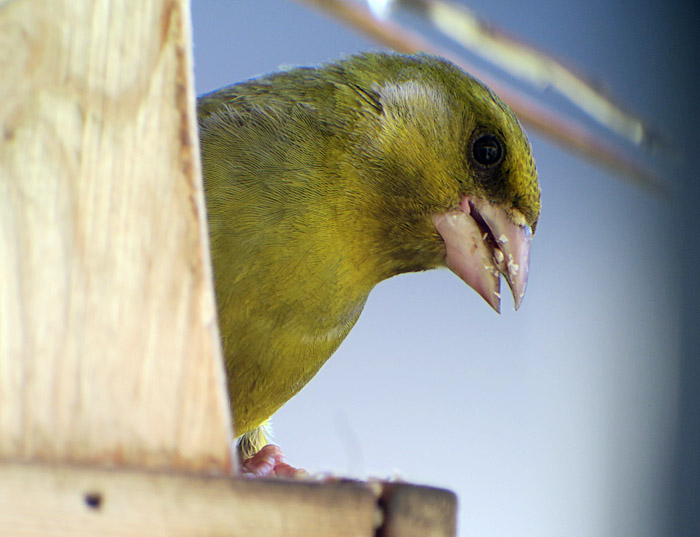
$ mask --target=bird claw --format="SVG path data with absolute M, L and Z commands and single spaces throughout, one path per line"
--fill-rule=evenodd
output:
M 242 461 L 241 466 L 241 474 L 245 477 L 278 477 L 298 479 L 304 479 L 309 477 L 307 470 L 295 468 L 284 461 L 284 455 L 280 447 L 272 444 L 267 444 L 257 453 L 251 457 Z

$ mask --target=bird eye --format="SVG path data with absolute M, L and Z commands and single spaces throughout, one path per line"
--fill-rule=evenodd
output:
M 491 167 L 497 164 L 501 161 L 503 154 L 503 150 L 500 142 L 497 137 L 487 134 L 479 137 L 472 143 L 472 154 L 475 161 L 479 164 L 486 167 Z

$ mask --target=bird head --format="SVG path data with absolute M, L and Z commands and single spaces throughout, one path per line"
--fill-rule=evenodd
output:
M 521 305 L 528 279 L 530 243 L 540 214 L 540 188 L 530 145 L 515 115 L 490 89 L 449 62 L 427 55 L 368 54 L 354 58 L 343 67 L 352 83 L 347 86 L 356 96 L 354 106 L 361 111 L 353 145 L 353 159 L 362 161 L 361 174 L 379 195 L 381 202 L 371 204 L 382 213 L 376 217 L 387 225 L 380 231 L 390 245 L 393 273 L 447 266 L 486 300 L 496 311 L 500 311 L 500 275 L 504 277 L 512 292 L 515 308 Z

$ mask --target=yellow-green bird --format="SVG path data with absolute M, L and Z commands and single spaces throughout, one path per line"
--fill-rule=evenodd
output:
M 268 441 L 259 428 L 308 382 L 342 342 L 358 318 L 371 290 L 382 280 L 403 273 L 448 266 L 498 311 L 500 303 L 499 285 L 501 273 L 511 288 L 516 309 L 520 304 L 527 284 L 530 240 L 540 213 L 540 189 L 530 144 L 513 112 L 487 87 L 447 61 L 424 54 L 365 53 L 319 67 L 290 69 L 229 86 L 200 97 L 198 109 L 205 187 L 219 318 L 237 435 L 242 435 L 243 456 L 248 459 Z M 279 463 L 276 451 L 271 466 Z

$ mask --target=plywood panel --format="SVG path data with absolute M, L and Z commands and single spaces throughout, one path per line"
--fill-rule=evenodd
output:
M 88 461 L 100 463 L 224 471 L 231 466 L 229 447 L 232 436 L 212 290 L 194 110 L 189 9 L 187 0 L 96 0 L 16 0 L 0 3 L 0 297 L 0 456 L 25 459 Z

